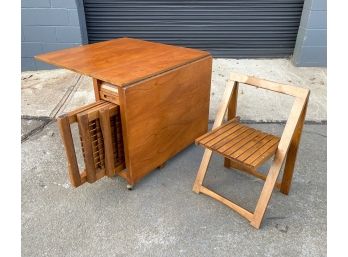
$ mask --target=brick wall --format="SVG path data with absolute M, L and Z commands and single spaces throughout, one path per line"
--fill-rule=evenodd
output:
M 75 0 L 21 0 L 22 21 L 21 28 L 22 37 L 21 42 L 21 61 L 22 71 L 29 70 L 35 70 L 57 68 L 37 61 L 32 57 L 38 54 L 65 48 L 76 46 L 81 44 L 82 40 L 77 9 Z
M 295 65 L 298 66 L 326 67 L 327 63 L 327 0 L 305 0 L 304 7 L 302 14 L 301 21 L 297 37 L 296 44 L 292 60 Z

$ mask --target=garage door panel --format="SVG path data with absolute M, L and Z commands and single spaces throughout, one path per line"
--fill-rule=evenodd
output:
M 171 44 L 180 45 L 209 51 L 216 57 L 285 57 L 292 54 L 300 21 L 303 4 L 303 0 L 231 0 L 225 1 L 203 0 L 199 1 L 167 0 L 136 1 L 132 0 L 115 1 L 109 0 L 85 0 L 84 4 L 88 37 L 90 43 L 98 42 L 120 37 L 131 37 Z

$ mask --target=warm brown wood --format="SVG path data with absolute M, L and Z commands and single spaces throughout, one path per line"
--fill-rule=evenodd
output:
M 100 96 L 100 92 L 99 94 L 100 89 L 101 81 L 97 79 L 93 78 L 92 81 L 93 79 L 93 87 L 95 96 L 95 100 L 98 101 L 101 99 Z
M 116 157 L 116 162 L 119 163 L 123 163 L 125 162 L 124 157 L 124 147 L 122 135 L 122 130 L 120 113 L 120 109 L 118 108 L 117 107 L 117 111 L 114 115 L 113 126 L 112 126 L 114 134 L 113 133 L 113 138 L 115 143 L 114 150 L 114 154 Z
M 264 146 L 270 141 L 273 139 L 276 139 L 276 137 L 264 133 L 265 135 L 262 139 L 257 142 L 256 142 L 243 152 L 237 157 L 241 162 L 246 163 L 245 160 L 253 156 L 260 153 L 256 151 L 260 149 L 260 148 Z M 247 145 L 246 143 L 245 147 Z
M 100 98 L 104 100 L 115 104 L 120 105 L 118 90 L 119 89 L 115 86 L 105 82 L 102 82 L 99 88 L 99 94 Z
M 294 134 L 296 128 L 299 121 L 300 116 L 307 100 L 308 93 L 303 97 L 297 97 L 291 110 L 290 115 L 287 122 L 285 127 L 276 152 L 273 163 L 268 173 L 268 175 L 260 195 L 254 214 L 253 219 L 250 224 L 256 228 L 259 228 L 265 212 L 272 193 L 273 189 L 286 156 L 289 146 Z
M 249 152 L 248 151 L 248 150 L 254 147 L 257 147 L 261 145 L 263 140 L 267 135 L 268 134 L 263 133 L 259 133 L 258 135 L 248 142 L 241 147 L 237 150 L 230 154 L 231 158 L 236 159 L 242 162 L 243 162 L 243 158 L 241 158 L 242 155 Z
M 230 120 L 236 117 L 237 111 L 237 105 L 238 93 L 239 85 L 237 81 L 234 81 L 234 87 L 232 93 L 231 99 L 228 106 L 227 113 L 228 116 L 227 119 Z
M 96 170 L 96 180 L 98 180 L 104 177 L 105 175 L 105 170 L 101 170 L 100 169 Z M 84 170 L 81 174 L 81 178 L 82 184 L 86 182 L 88 182 L 87 175 L 88 177 L 86 170 Z
M 232 93 L 231 100 L 228 106 L 227 113 L 227 120 L 230 120 L 236 117 L 237 112 L 237 108 L 238 94 L 239 85 L 237 81 L 234 81 L 235 85 L 234 89 Z M 224 158 L 224 166 L 226 167 L 230 167 L 231 162 L 230 159 L 226 158 Z
M 233 138 L 229 141 L 228 142 L 224 141 L 224 144 L 221 146 L 216 147 L 216 150 L 217 148 L 219 152 L 224 153 L 227 151 L 228 151 L 237 144 L 243 140 L 248 137 L 256 131 L 254 129 L 243 126 L 242 129 L 238 130 L 237 132 L 233 134 Z
M 225 198 L 213 191 L 203 186 L 200 187 L 200 192 L 205 194 L 224 204 L 234 210 L 242 216 L 250 221 L 252 219 L 253 215 L 254 214 L 245 209 L 241 207 L 229 200 Z
M 89 121 L 88 116 L 87 114 L 81 115 L 79 114 L 77 117 L 80 135 L 81 135 L 81 140 L 83 145 L 84 153 L 84 159 L 86 167 L 85 168 L 87 176 L 87 180 L 89 183 L 93 183 L 97 180 L 96 175 L 95 165 L 93 156 L 93 152 L 90 135 L 89 134 L 89 130 L 88 126 Z
M 214 129 L 216 129 L 222 124 L 226 111 L 226 110 L 231 98 L 231 94 L 235 85 L 234 83 L 227 83 L 226 89 L 225 90 L 221 101 L 219 105 L 215 120 L 212 129 L 214 131 L 218 131 Z M 205 149 L 201 163 L 197 173 L 195 181 L 193 187 L 193 191 L 197 193 L 199 193 L 210 161 L 212 155 L 212 151 L 208 149 Z
M 243 172 L 258 178 L 264 180 L 266 180 L 267 176 L 267 173 L 266 175 L 262 173 L 255 168 L 250 167 L 242 164 L 233 160 L 229 160 L 231 161 L 230 166 L 229 168 L 234 169 L 238 171 Z M 281 184 L 280 182 L 276 182 L 275 187 L 279 189 L 280 189 Z
M 42 61 L 86 75 L 121 87 L 126 86 L 145 79 L 176 68 L 202 58 L 209 56 L 209 53 L 204 51 L 162 44 L 129 38 L 121 38 L 113 40 L 66 49 L 36 56 L 37 59 Z
M 206 145 L 210 147 L 211 147 L 220 143 L 226 138 L 235 132 L 240 128 L 238 123 L 233 123 L 229 126 L 228 130 L 225 131 L 216 136 L 213 134 L 208 138 L 207 139 Z M 217 132 L 216 134 L 218 134 Z
M 100 86 L 100 87 L 99 91 L 100 90 L 107 92 L 111 94 L 118 94 L 118 87 L 109 83 L 106 82 L 102 82 Z
M 254 154 L 246 158 L 244 161 L 246 164 L 251 166 L 258 167 L 257 163 L 263 163 L 263 159 L 267 159 L 271 156 L 270 155 L 274 154 L 278 145 L 279 139 L 278 137 L 273 137 L 273 138 L 264 144 L 255 151 Z
M 112 136 L 110 120 L 110 114 L 109 109 L 105 108 L 106 109 L 101 109 L 99 112 L 99 116 L 103 137 L 103 141 L 105 149 L 105 168 L 107 176 L 111 177 L 115 175 L 115 164 L 114 157 L 113 153 L 114 153 L 112 142 Z
M 251 225 L 256 228 L 259 228 L 272 193 L 275 187 L 279 188 L 282 192 L 287 194 L 290 188 L 297 151 L 305 117 L 309 94 L 309 90 L 277 83 L 243 75 L 233 73 L 230 80 L 227 85 L 227 89 L 230 89 L 231 83 L 243 83 L 273 91 L 289 95 L 294 96 L 295 100 L 282 135 L 280 139 L 273 135 L 247 127 L 234 120 L 226 123 L 222 126 L 213 129 L 212 131 L 201 136 L 196 140 L 196 144 L 200 144 L 206 148 L 203 157 L 194 185 L 193 190 L 198 193 L 201 192 L 225 204 L 249 220 Z M 263 188 L 254 213 L 247 211 L 229 200 L 205 187 L 202 185 L 208 166 L 213 151 L 221 154 L 229 160 L 224 163 L 227 167 L 238 169 L 266 181 Z M 267 175 L 258 172 L 257 168 L 274 155 L 274 159 L 270 169 Z M 288 153 L 286 168 L 283 178 L 282 183 L 276 182 L 284 161 Z M 229 104 L 230 111 L 232 119 L 236 114 L 236 96 L 234 96 L 235 102 Z M 227 106 L 223 109 L 219 110 L 219 115 L 226 112 Z M 216 122 L 221 123 L 221 116 L 217 116 Z M 232 91 L 229 95 L 225 96 L 225 99 L 231 97 Z M 223 100 L 222 105 L 227 102 Z
M 125 163 L 126 172 L 121 172 L 122 176 L 126 178 L 129 185 L 132 185 L 189 145 L 198 137 L 207 132 L 210 94 L 212 58 L 208 52 L 128 38 L 121 38 L 108 41 L 54 52 L 37 56 L 38 59 L 89 76 L 93 78 L 95 95 L 99 105 L 91 105 L 95 110 L 103 107 L 108 108 L 107 102 L 119 105 L 120 111 L 115 129 L 111 129 L 111 136 L 117 143 L 113 142 L 112 146 L 114 150 L 115 163 Z M 111 161 L 106 161 L 109 150 L 102 151 L 101 134 L 97 122 L 92 132 L 92 150 L 96 169 L 109 165 Z M 89 121 L 96 119 L 99 114 L 87 108 Z M 77 110 L 69 118 L 70 123 L 76 122 L 77 116 L 83 111 Z M 100 103 L 99 99 L 106 101 Z M 112 127 L 114 122 L 110 122 Z
M 229 148 L 225 146 L 230 142 L 239 137 L 245 133 L 247 133 L 249 129 L 245 126 L 240 126 L 238 123 L 238 125 L 232 128 L 231 131 L 233 133 L 231 133 L 227 136 L 218 142 L 210 146 L 214 148 L 214 149 L 223 149 L 227 150 Z M 222 150 L 220 151 L 224 152 Z
M 201 163 L 200 164 L 192 190 L 197 193 L 200 193 L 200 190 L 202 186 L 203 181 L 209 165 L 211 159 L 212 153 L 212 151 L 208 149 L 205 149 L 202 159 Z
M 83 112 L 81 112 L 77 115 L 87 114 L 89 120 L 92 121 L 93 121 L 99 118 L 99 110 L 103 109 L 104 108 L 114 108 L 112 107 L 116 106 L 111 103 L 107 102 L 103 105 L 99 105 L 89 109 Z
M 69 118 L 66 114 L 57 119 L 58 125 L 60 132 L 60 133 L 65 150 L 68 166 L 68 174 L 70 179 L 70 183 L 75 187 L 77 187 L 81 185 L 82 184 L 77 161 L 76 156 L 75 149 L 71 132 Z
M 128 182 L 129 180 L 129 174 L 125 168 L 126 168 L 124 163 L 120 163 L 122 164 L 118 164 L 115 168 L 115 173 L 119 176 L 123 178 Z
M 119 97 L 118 95 L 114 95 L 106 92 L 100 91 L 100 99 L 104 100 L 117 104 L 119 104 Z
M 78 114 L 87 110 L 98 107 L 99 108 L 101 108 L 109 104 L 108 102 L 102 101 L 97 101 L 99 102 L 92 103 L 85 106 L 79 108 L 73 111 L 66 113 L 66 114 L 69 118 L 69 123 L 71 124 L 75 122 L 77 122 L 77 114 Z
M 216 130 L 220 130 L 223 129 L 223 131 L 224 131 L 229 128 L 225 128 L 223 127 L 230 126 L 230 122 L 233 122 L 235 120 L 239 120 L 239 117 L 236 117 L 236 118 L 223 124 L 220 126 L 202 135 L 195 140 L 195 143 L 196 141 L 198 145 L 198 141 L 200 141 L 207 137 L 216 132 Z
M 219 128 L 215 130 L 206 137 L 201 138 L 201 140 L 196 140 L 196 143 L 201 145 L 228 158 L 247 166 L 251 168 L 255 168 L 263 164 L 267 159 L 265 153 L 267 149 L 267 156 L 269 157 L 275 153 L 276 149 L 276 143 L 279 142 L 279 138 L 273 135 L 265 133 L 261 131 L 253 129 L 234 120 L 232 120 L 220 129 Z M 245 162 L 249 158 L 254 161 Z M 269 145 L 270 140 L 273 144 Z M 231 163 L 229 163 L 230 168 Z
M 208 126 L 208 118 L 210 95 L 210 87 L 212 58 L 209 57 L 181 67 L 161 75 L 126 88 L 120 88 L 119 92 L 121 107 L 122 127 L 125 138 L 126 165 L 131 175 L 131 179 L 134 183 L 169 159 L 192 143 L 198 137 L 207 132 Z
M 166 166 L 167 162 L 163 163 L 157 168 L 162 169 Z
M 290 190 L 293 174 L 299 145 L 303 128 L 305 120 L 305 117 L 307 109 L 309 95 L 308 94 L 307 99 L 305 105 L 303 109 L 297 126 L 290 144 L 285 163 L 284 171 L 281 186 L 280 191 L 285 194 L 288 195 Z
M 130 163 L 129 152 L 128 143 L 128 139 L 129 135 L 128 134 L 128 130 L 129 130 L 127 125 L 125 112 L 127 108 L 125 107 L 129 106 L 126 103 L 125 98 L 125 90 L 119 90 L 120 108 L 120 114 L 122 130 L 122 138 L 124 146 L 124 157 L 126 165 L 128 176 L 128 181 L 127 181 L 129 185 L 133 186 L 135 183 L 131 172 L 129 172 Z
M 256 87 L 261 88 L 268 90 L 274 91 L 275 92 L 302 98 L 306 96 L 308 93 L 308 89 L 279 83 L 246 75 L 238 73 L 232 73 L 234 72 L 230 73 L 230 80 Z
M 232 122 L 227 122 L 227 123 L 216 129 L 212 130 L 212 132 L 210 133 L 208 133 L 197 139 L 194 141 L 197 143 L 205 144 L 211 142 L 213 139 L 215 144 L 217 140 L 215 139 L 220 137 L 220 138 L 233 127 L 237 124 L 234 123 Z
M 127 180 L 128 179 L 127 174 L 124 169 L 126 169 L 125 168 L 124 164 L 119 164 L 119 165 L 115 167 L 114 172 L 118 175 L 122 177 Z M 100 169 L 96 171 L 96 179 L 98 180 L 102 178 L 106 175 L 105 172 L 105 170 L 100 170 Z M 82 184 L 86 182 L 87 182 L 87 175 L 85 169 L 81 174 L 81 178 Z
M 58 118 L 58 122 L 63 141 L 66 146 L 66 152 L 68 159 L 69 174 L 71 182 L 75 187 L 87 182 L 92 183 L 106 175 L 111 176 L 118 174 L 128 180 L 128 173 L 124 171 L 125 167 L 123 156 L 122 154 L 116 154 L 116 152 L 123 152 L 123 144 L 119 140 L 114 131 L 119 131 L 119 137 L 122 137 L 122 133 L 118 119 L 119 117 L 119 106 L 101 100 L 97 102 L 80 108 L 72 112 L 70 112 Z M 70 124 L 78 121 L 81 144 L 85 164 L 85 168 L 80 174 L 76 158 L 76 156 L 73 143 Z M 69 167 L 74 167 L 73 169 Z

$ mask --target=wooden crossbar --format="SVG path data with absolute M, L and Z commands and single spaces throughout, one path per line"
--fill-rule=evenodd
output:
M 201 186 L 200 188 L 200 192 L 205 194 L 215 199 L 229 207 L 234 210 L 242 216 L 250 221 L 251 221 L 253 217 L 253 213 L 245 209 L 234 203 L 228 199 L 220 195 L 204 186 Z
M 230 80 L 249 85 L 265 89 L 284 94 L 289 95 L 296 97 L 305 98 L 309 94 L 309 90 L 305 88 L 302 88 L 289 85 L 275 82 L 246 75 L 232 72 L 231 74 L 230 72 Z
M 231 161 L 230 164 L 229 168 L 232 168 L 237 170 L 248 174 L 263 180 L 265 181 L 267 177 L 268 176 L 255 169 L 244 166 L 238 163 L 233 161 L 234 160 L 229 160 Z M 275 187 L 278 189 L 282 188 L 281 187 L 281 182 L 276 182 Z

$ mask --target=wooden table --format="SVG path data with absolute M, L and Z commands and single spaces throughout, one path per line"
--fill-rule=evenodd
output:
M 96 101 L 101 99 L 118 105 L 120 110 L 125 160 L 124 177 L 131 186 L 151 171 L 165 163 L 169 159 L 192 143 L 198 137 L 207 132 L 211 81 L 212 58 L 208 52 L 128 38 L 122 38 L 58 51 L 36 56 L 39 60 L 92 77 Z

